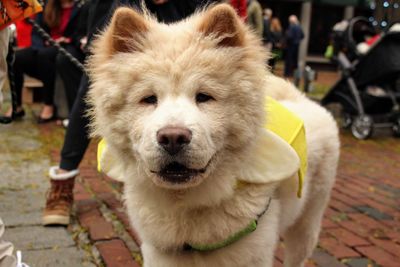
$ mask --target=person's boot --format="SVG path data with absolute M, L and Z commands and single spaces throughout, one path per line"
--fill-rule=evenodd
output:
M 46 205 L 43 214 L 42 219 L 42 223 L 44 226 L 49 225 L 68 225 L 70 221 L 70 215 L 73 203 L 73 191 L 75 179 L 77 172 L 76 170 L 67 173 L 59 174 L 56 173 L 56 170 L 53 166 L 50 170 L 51 186 L 47 194 Z

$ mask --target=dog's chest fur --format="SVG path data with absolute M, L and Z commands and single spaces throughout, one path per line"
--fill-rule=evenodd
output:
M 208 244 L 217 243 L 242 230 L 268 206 L 269 197 L 273 195 L 274 186 L 258 185 L 248 185 L 236 190 L 231 199 L 222 201 L 219 206 L 193 209 L 180 209 L 178 204 L 167 209 L 165 205 L 157 205 L 159 198 L 153 202 L 149 197 L 149 192 L 145 193 L 137 188 L 127 186 L 126 190 L 130 191 L 130 195 L 126 195 L 126 204 L 131 219 L 144 242 L 141 249 L 146 255 L 147 262 L 145 266 L 202 266 L 206 263 L 210 266 L 240 266 L 250 263 L 255 260 L 265 261 L 270 255 L 264 251 L 263 247 L 274 246 L 275 241 L 279 228 L 277 223 L 280 205 L 278 200 L 272 200 L 265 214 L 260 218 L 257 228 L 254 232 L 223 248 L 208 252 L 187 252 L 183 250 L 183 244 Z M 248 250 L 246 257 L 242 254 L 244 250 Z M 144 203 L 142 194 L 147 195 Z M 221 256 L 227 254 L 233 257 Z M 152 258 L 153 253 L 157 260 Z M 236 251 L 241 249 L 241 254 Z M 131 190 L 135 191 L 134 195 Z
M 153 194 L 140 192 L 141 190 L 134 186 L 125 188 L 131 193 L 126 195 L 126 202 L 128 211 L 132 211 L 131 218 L 133 218 L 135 226 L 142 230 L 144 239 L 149 240 L 157 247 L 162 250 L 174 250 L 182 248 L 184 243 L 195 244 L 205 244 L 218 243 L 225 240 L 230 236 L 244 229 L 253 220 L 264 211 L 269 201 L 272 191 L 270 186 L 260 185 L 247 185 L 236 190 L 230 199 L 222 200 L 219 205 L 208 207 L 185 207 L 184 203 L 178 203 L 185 200 L 165 195 L 161 196 L 153 192 Z M 149 195 L 154 196 L 154 199 L 149 199 Z M 135 194 L 132 194 L 132 190 L 135 190 Z M 264 216 L 268 216 L 268 210 Z

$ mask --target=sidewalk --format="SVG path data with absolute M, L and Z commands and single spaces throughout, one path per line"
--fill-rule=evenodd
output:
M 48 150 L 51 145 L 49 141 L 52 136 L 44 136 L 41 129 L 37 128 L 32 122 L 32 118 L 28 118 L 23 121 L 7 125 L 0 125 L 0 215 L 6 226 L 4 240 L 11 241 L 17 249 L 22 251 L 23 261 L 27 263 L 32 267 L 53 266 L 63 266 L 67 267 L 76 266 L 85 266 L 89 267 L 96 266 L 91 262 L 91 255 L 82 250 L 77 249 L 72 232 L 75 227 L 68 229 L 60 227 L 45 228 L 41 226 L 41 210 L 44 204 L 44 198 L 48 184 L 46 174 L 50 161 Z M 53 129 L 61 136 L 61 130 Z M 56 142 L 55 146 L 61 145 Z
M 38 127 L 30 116 L 22 121 L 0 126 L 0 215 L 7 226 L 5 239 L 13 242 L 17 249 L 22 250 L 24 260 L 32 267 L 84 266 L 135 267 L 140 266 L 141 260 L 136 234 L 130 226 L 120 200 L 122 185 L 96 172 L 95 156 L 96 142 L 92 143 L 81 167 L 81 173 L 75 187 L 76 206 L 72 225 L 67 228 L 45 228 L 40 225 L 41 210 L 44 204 L 45 191 L 49 185 L 46 173 L 49 166 L 58 162 L 64 132 L 60 127 L 53 124 Z M 400 140 L 393 138 L 385 132 L 380 132 L 368 141 L 357 141 L 348 133 L 343 133 L 341 137 L 342 145 L 341 158 L 337 180 L 329 207 L 325 214 L 319 246 L 306 266 L 331 267 L 365 267 L 369 266 L 400 267 Z M 276 254 L 275 267 L 282 266 L 284 249 L 281 244 Z

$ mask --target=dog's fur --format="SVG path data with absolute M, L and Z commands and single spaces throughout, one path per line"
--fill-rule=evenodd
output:
M 93 134 L 105 138 L 108 144 L 108 150 L 114 157 L 113 175 L 125 182 L 124 196 L 130 219 L 143 241 L 142 248 L 145 267 L 171 267 L 272 266 L 275 247 L 281 233 L 285 243 L 285 266 L 302 266 L 313 250 L 317 242 L 322 216 L 330 195 L 336 172 L 339 150 L 338 131 L 333 118 L 322 108 L 305 97 L 289 83 L 270 74 L 265 66 L 266 54 L 260 42 L 240 20 L 230 6 L 222 4 L 212 7 L 180 23 L 168 25 L 158 23 L 147 14 L 142 15 L 128 8 L 121 8 L 116 11 L 109 26 L 94 44 L 94 54 L 89 62 L 92 85 L 89 95 Z M 302 198 L 297 198 L 297 174 L 261 183 L 250 183 L 237 187 L 239 176 L 251 170 L 257 160 L 264 123 L 268 116 L 264 110 L 266 94 L 277 100 L 304 120 L 308 147 L 308 167 Z M 208 244 L 220 242 L 245 227 L 265 209 L 269 196 L 273 198 L 267 212 L 259 219 L 257 230 L 229 246 L 210 252 L 182 251 L 183 243 Z M 170 126 L 188 129 L 192 132 L 191 142 L 178 154 L 171 156 L 157 143 L 157 131 Z M 207 169 L 184 183 L 174 184 L 164 180 L 156 173 L 174 160 L 192 169 Z M 207 101 L 195 101 L 199 92 L 213 97 Z M 149 96 L 157 96 L 157 102 L 147 100 Z M 266 151 L 270 147 L 260 147 Z

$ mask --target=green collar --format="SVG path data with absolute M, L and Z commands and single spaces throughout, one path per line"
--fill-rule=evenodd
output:
M 191 244 L 185 243 L 182 249 L 184 251 L 210 252 L 211 251 L 215 250 L 228 246 L 232 244 L 251 233 L 255 231 L 257 227 L 258 221 L 261 217 L 265 214 L 269 207 L 271 202 L 271 198 L 269 198 L 267 205 L 263 212 L 258 215 L 257 219 L 253 220 L 249 223 L 247 227 L 233 234 L 226 239 L 220 242 L 211 244 Z

